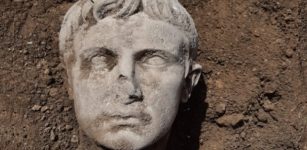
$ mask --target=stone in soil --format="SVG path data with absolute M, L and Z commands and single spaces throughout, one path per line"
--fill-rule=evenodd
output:
M 43 106 L 38 105 L 34 105 L 31 109 L 33 111 L 40 111 L 42 107 Z
M 50 135 L 50 140 L 52 141 L 56 141 L 58 137 L 57 136 L 54 132 L 55 131 L 51 130 Z
M 73 143 L 77 143 L 78 141 L 78 136 L 74 135 L 73 135 L 71 139 L 72 144 Z
M 216 122 L 218 125 L 228 127 L 235 127 L 241 123 L 244 119 L 244 115 L 242 114 L 232 114 L 230 115 L 225 115 L 217 119 Z
M 224 103 L 221 103 L 217 104 L 217 105 L 215 109 L 218 114 L 224 114 L 226 110 L 226 104 Z
M 41 108 L 41 112 L 43 112 L 43 113 L 47 111 L 49 109 L 48 106 L 44 106 Z
M 266 123 L 268 122 L 269 116 L 268 115 L 264 110 L 260 109 L 256 115 L 257 119 L 261 122 Z
M 270 101 L 269 100 L 265 100 L 263 103 L 263 105 L 262 105 L 264 110 L 268 112 L 269 111 L 273 111 L 275 108 L 274 104 Z

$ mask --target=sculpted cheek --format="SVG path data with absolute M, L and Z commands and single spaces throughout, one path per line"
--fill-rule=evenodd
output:
M 145 70 L 140 67 L 139 66 L 136 70 L 136 72 L 140 72 L 137 75 L 137 77 L 140 83 L 140 85 L 154 89 L 159 87 L 160 85 L 165 84 L 171 84 L 171 85 L 179 83 L 183 78 L 184 72 L 184 68 L 181 66 L 169 66 L 169 67 L 161 69 L 151 69 Z
M 158 85 L 160 78 L 161 77 L 157 76 L 157 72 L 142 72 L 144 73 L 140 73 L 139 78 L 139 80 L 141 87 L 146 88 L 146 87 L 149 88 L 157 88 L 158 86 Z

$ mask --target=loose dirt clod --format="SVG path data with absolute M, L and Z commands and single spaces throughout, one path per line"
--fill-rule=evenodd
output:
M 244 115 L 240 114 L 234 114 L 230 115 L 226 115 L 221 117 L 216 120 L 216 123 L 221 126 L 232 127 L 236 127 L 238 124 L 242 123 L 243 119 L 244 119 Z

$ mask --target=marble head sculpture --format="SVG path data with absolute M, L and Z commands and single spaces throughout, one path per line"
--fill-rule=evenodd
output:
M 89 139 L 93 140 L 99 146 L 111 149 L 145 149 L 167 139 L 178 110 L 180 102 L 186 102 L 189 98 L 193 87 L 197 84 L 201 71 L 201 66 L 195 63 L 197 43 L 197 32 L 193 20 L 180 3 L 176 0 L 80 0 L 71 7 L 65 16 L 60 33 L 60 52 L 68 77 L 69 93 L 74 99 L 76 116 L 81 129 Z

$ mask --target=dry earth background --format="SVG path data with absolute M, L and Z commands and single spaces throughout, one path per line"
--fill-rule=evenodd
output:
M 170 149 L 183 150 L 307 150 L 307 61 L 307 0 L 180 0 L 192 15 L 196 23 L 200 36 L 199 56 L 198 60 L 204 68 L 203 81 L 197 88 L 190 102 L 182 106 L 173 131 Z M 58 34 L 63 16 L 67 10 L 74 2 L 67 0 L 1 0 L 0 7 L 0 150 L 22 150 L 75 149 L 80 141 L 78 134 L 78 126 L 75 119 L 72 104 L 65 89 L 65 73 L 58 57 Z

